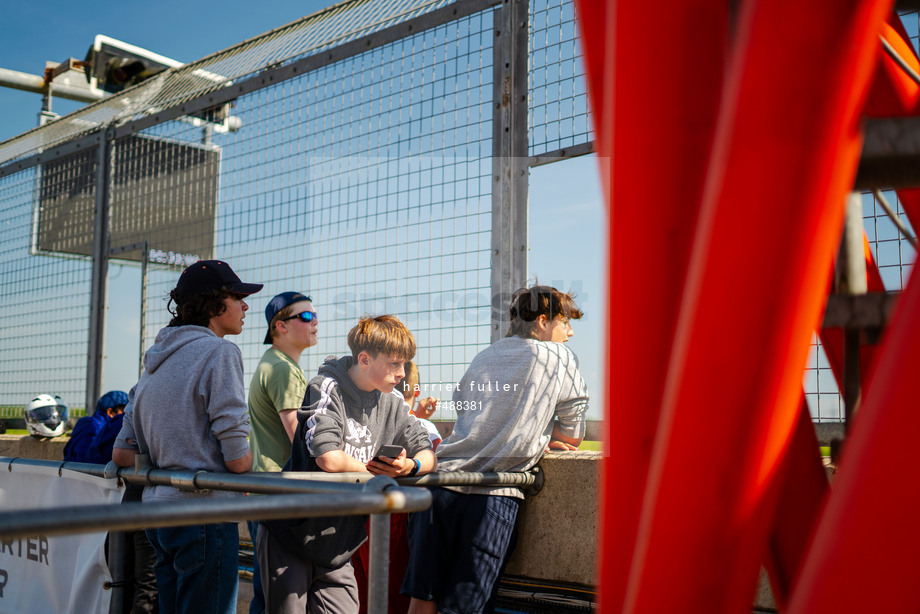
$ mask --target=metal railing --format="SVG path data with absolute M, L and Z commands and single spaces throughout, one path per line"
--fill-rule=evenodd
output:
M 271 495 L 264 497 L 199 498 L 161 502 L 88 505 L 68 508 L 66 524 L 62 523 L 60 509 L 22 509 L 0 512 L 0 539 L 41 535 L 50 536 L 97 532 L 118 532 L 152 528 L 239 521 L 370 514 L 370 543 L 368 593 L 369 613 L 386 612 L 389 547 L 389 514 L 422 511 L 431 505 L 431 493 L 415 486 L 513 486 L 529 492 L 538 492 L 543 484 L 542 471 L 537 467 L 527 472 L 475 473 L 452 472 L 397 479 L 361 473 L 268 472 L 239 474 L 160 469 L 144 464 L 144 458 L 133 468 L 72 462 L 62 462 L 0 456 L 0 463 L 12 471 L 15 465 L 57 468 L 60 476 L 67 470 L 142 485 L 167 485 L 183 490 L 220 490 Z M 121 540 L 109 538 L 109 564 L 113 579 L 111 614 L 120 614 L 124 550 Z

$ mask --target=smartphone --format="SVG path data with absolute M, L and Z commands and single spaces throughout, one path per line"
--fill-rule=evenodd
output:
M 373 460 L 379 461 L 381 456 L 384 456 L 388 458 L 394 459 L 400 455 L 404 451 L 403 447 L 395 445 L 385 445 L 382 446 Z

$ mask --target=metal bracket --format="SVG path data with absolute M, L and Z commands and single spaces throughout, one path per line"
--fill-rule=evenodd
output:
M 363 486 L 363 491 L 371 493 L 381 493 L 389 488 L 399 486 L 399 485 L 394 479 L 387 476 L 379 475 L 367 481 Z
M 545 475 L 539 463 L 530 470 L 534 477 L 534 482 L 524 493 L 530 496 L 534 496 L 540 493 L 545 483 Z
M 106 479 L 113 479 L 118 478 L 118 473 L 119 467 L 114 462 L 110 460 L 105 466 L 103 473 L 103 477 Z
M 191 471 L 175 471 L 170 478 L 170 485 L 175 488 L 186 491 L 193 491 L 197 490 L 194 484 L 196 474 Z

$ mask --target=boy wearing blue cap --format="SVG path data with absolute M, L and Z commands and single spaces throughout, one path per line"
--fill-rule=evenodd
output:
M 297 411 L 301 406 L 308 384 L 299 362 L 302 352 L 317 343 L 317 315 L 310 297 L 298 292 L 288 291 L 277 295 L 271 299 L 264 310 L 268 329 L 263 343 L 272 345 L 264 352 L 251 380 L 248 403 L 251 427 L 250 446 L 253 458 L 253 471 L 280 471 L 290 456 L 292 439 L 297 428 Z M 250 606 L 250 614 L 259 614 L 265 610 L 258 560 L 254 558 L 253 585 L 253 596 Z M 249 521 L 248 526 L 252 543 L 256 543 L 259 522 Z
M 302 352 L 317 343 L 317 315 L 309 296 L 296 292 L 284 292 L 272 298 L 264 310 L 268 328 L 264 343 L 272 345 L 264 353 L 251 380 L 248 402 L 251 426 L 250 446 L 253 453 L 253 471 L 280 471 L 290 455 L 292 439 L 297 427 L 297 411 L 301 406 L 307 386 L 305 375 L 299 364 Z

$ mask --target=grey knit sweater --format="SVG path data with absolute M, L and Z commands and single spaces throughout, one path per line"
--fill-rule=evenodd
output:
M 439 471 L 493 472 L 526 470 L 534 466 L 542 456 L 549 441 L 556 419 L 563 434 L 573 438 L 582 438 L 585 432 L 585 416 L 588 406 L 588 392 L 574 353 L 562 343 L 539 341 L 513 336 L 495 342 L 475 357 L 453 394 L 452 408 L 455 412 L 456 423 L 449 437 L 438 447 Z M 494 487 L 450 487 L 461 492 L 523 497 L 519 489 Z

